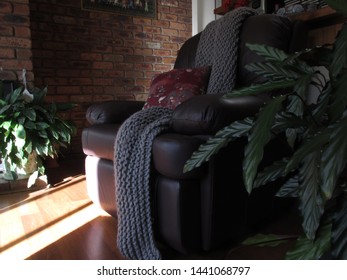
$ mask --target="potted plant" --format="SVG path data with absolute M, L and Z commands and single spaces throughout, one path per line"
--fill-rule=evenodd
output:
M 42 89 L 36 88 L 30 91 L 27 89 L 26 84 L 15 89 L 6 95 L 3 90 L 3 82 L 0 82 L 0 155 L 4 168 L 4 178 L 7 180 L 16 180 L 19 174 L 24 172 L 31 173 L 35 172 L 44 176 L 45 168 L 42 160 L 49 157 L 54 158 L 58 155 L 59 149 L 70 143 L 71 137 L 75 132 L 74 125 L 63 119 L 59 112 L 71 109 L 75 105 L 68 103 L 57 104 L 55 103 L 46 103 L 47 88 Z M 31 166 L 28 171 L 28 165 Z
M 185 171 L 189 171 L 207 161 L 225 145 L 239 136 L 241 130 L 243 137 L 247 137 L 248 141 L 245 147 L 243 166 L 244 183 L 248 193 L 266 183 L 283 177 L 288 178 L 276 195 L 280 197 L 297 197 L 299 204 L 298 209 L 302 219 L 303 236 L 298 237 L 294 248 L 285 255 L 289 259 L 318 259 L 329 252 L 332 259 L 347 259 L 347 203 L 346 180 L 347 144 L 347 27 L 344 23 L 333 45 L 315 48 L 291 55 L 277 49 L 262 45 L 248 45 L 249 48 L 265 58 L 265 62 L 250 64 L 246 68 L 268 78 L 266 83 L 239 89 L 225 95 L 225 98 L 255 94 L 266 91 L 280 90 L 281 94 L 277 95 L 263 106 L 256 116 L 232 123 L 218 132 L 198 149 L 186 163 Z M 284 132 L 293 154 L 259 171 L 259 166 L 264 154 L 264 147 L 273 136 Z M 347 16 L 347 1 L 326 0 L 328 5 Z M 270 236 L 265 241 L 279 241 Z M 261 239 L 253 238 L 251 242 L 257 243 Z

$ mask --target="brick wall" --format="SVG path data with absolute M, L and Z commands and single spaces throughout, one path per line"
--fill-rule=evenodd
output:
M 31 59 L 32 55 L 31 48 L 30 13 L 29 6 L 29 0 L 10 0 L 12 1 L 1 0 L 0 5 L 0 79 L 5 80 L 16 80 L 21 79 L 22 68 L 27 69 L 27 78 L 30 83 L 33 79 L 33 67 Z
M 87 125 L 85 118 L 85 110 L 91 103 L 109 100 L 142 100 L 146 98 L 151 79 L 154 74 L 172 69 L 177 52 L 183 42 L 191 36 L 191 0 L 157 0 L 157 19 L 133 17 L 110 13 L 81 10 L 81 1 L 61 0 L 30 0 L 33 65 L 36 86 L 47 85 L 50 98 L 57 101 L 70 101 L 79 104 L 67 117 L 73 119 L 78 128 L 78 134 L 74 139 L 71 147 L 73 152 L 81 152 L 80 132 Z M 8 48 L 9 56 L 13 55 Z

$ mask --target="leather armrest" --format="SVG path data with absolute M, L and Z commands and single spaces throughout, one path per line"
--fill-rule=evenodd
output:
M 173 113 L 172 124 L 172 128 L 174 132 L 189 135 L 195 135 L 214 134 L 227 125 L 234 121 L 243 119 L 248 116 L 251 116 L 257 113 L 260 107 L 264 104 L 266 97 L 261 95 L 257 96 L 251 96 L 237 97 L 230 99 L 226 99 L 219 95 L 200 95 L 202 96 L 197 96 L 190 99 L 177 106 Z
M 138 111 L 142 109 L 144 102 L 142 101 L 108 101 L 106 102 L 99 103 L 91 105 L 87 110 L 86 115 L 87 121 L 91 124 L 100 124 L 121 123 L 133 114 Z

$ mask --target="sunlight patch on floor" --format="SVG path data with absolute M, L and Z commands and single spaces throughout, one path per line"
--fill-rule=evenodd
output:
M 10 199 L 14 199 L 14 203 L 1 209 L 0 222 L 0 259 L 13 260 L 18 260 L 25 259 L 42 249 L 96 218 L 104 213 L 95 207 L 86 194 L 85 185 L 85 180 L 71 179 L 66 185 L 63 184 L 57 188 L 47 189 L 37 194 L 31 194 L 21 201 L 19 198 L 21 194 L 16 194 L 19 201 L 15 201 L 14 194 Z M 0 199 L 7 199 L 3 195 Z

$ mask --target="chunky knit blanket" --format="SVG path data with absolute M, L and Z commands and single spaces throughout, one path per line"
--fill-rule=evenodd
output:
M 239 42 L 239 32 L 245 19 L 250 16 L 257 14 L 256 10 L 245 7 L 241 7 L 225 14 L 222 18 L 212 22 L 207 25 L 201 35 L 196 55 L 196 67 L 210 65 L 212 66 L 207 93 L 208 94 L 222 94 L 226 93 L 234 88 L 236 80 L 237 68 L 237 54 Z
M 117 242 L 120 252 L 129 259 L 161 259 L 161 254 L 154 244 L 151 215 L 149 178 L 151 161 L 152 143 L 155 137 L 169 128 L 169 124 L 172 116 L 172 109 L 157 107 L 152 107 L 136 113 L 130 117 L 123 123 L 118 132 L 115 143 L 115 158 L 114 162 L 117 205 L 118 229 Z M 247 8 L 240 8 L 227 14 L 222 18 L 209 24 L 202 33 L 197 52 L 197 66 L 212 65 L 212 70 L 209 89 L 208 93 L 223 93 L 233 88 L 236 74 L 236 64 L 238 44 L 238 36 L 243 20 L 256 12 Z
M 160 254 L 154 243 L 152 229 L 149 185 L 150 165 L 153 139 L 160 133 L 167 129 L 172 115 L 172 110 L 160 107 L 152 107 L 138 112 L 133 115 L 124 122 L 118 131 L 115 144 L 115 171 L 116 187 L 118 230 L 117 241 L 119 249 L 123 255 L 130 259 L 160 259 Z

